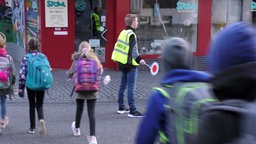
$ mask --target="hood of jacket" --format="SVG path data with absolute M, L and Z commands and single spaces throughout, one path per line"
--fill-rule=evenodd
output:
M 225 70 L 217 74 L 212 78 L 210 79 L 210 83 L 214 84 L 213 85 L 213 91 L 217 98 L 221 100 L 234 99 L 241 99 L 249 101 L 253 101 L 256 97 L 256 62 L 252 62 L 250 63 L 242 64 Z
M 213 85 L 213 91 L 218 98 L 222 100 L 229 99 L 235 99 L 254 100 L 256 96 L 256 78 L 255 73 L 256 63 L 256 30 L 252 25 L 245 22 L 237 22 L 227 26 L 223 30 L 219 32 L 213 40 L 210 47 L 209 60 L 209 70 L 215 77 L 210 81 Z
M 210 76 L 208 73 L 200 71 L 185 69 L 173 69 L 165 74 L 161 82 L 161 85 L 171 85 L 177 82 L 205 82 L 209 80 Z

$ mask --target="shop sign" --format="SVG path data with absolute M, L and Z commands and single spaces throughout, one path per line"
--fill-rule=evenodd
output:
M 45 0 L 45 17 L 46 27 L 68 27 L 68 5 L 67 1 L 69 0 Z
M 75 0 L 75 9 L 78 11 L 83 12 L 86 8 L 86 2 L 83 0 Z
M 47 2 L 47 7 L 66 7 L 65 3 L 64 2 L 56 1 L 57 2 L 49 0 Z
M 196 11 L 196 4 L 195 3 L 185 2 L 177 2 L 176 10 L 179 12 L 191 12 Z
M 251 2 L 251 11 L 256 11 L 256 2 Z

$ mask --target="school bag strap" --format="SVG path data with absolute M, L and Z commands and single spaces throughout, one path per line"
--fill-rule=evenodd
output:
M 168 89 L 174 87 L 171 85 L 165 85 L 161 87 L 153 87 L 153 91 L 159 91 L 164 97 L 169 98 L 170 98 L 170 96 L 168 92 Z

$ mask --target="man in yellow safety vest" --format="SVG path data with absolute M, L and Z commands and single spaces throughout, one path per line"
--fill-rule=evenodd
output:
M 93 38 L 100 38 L 100 34 L 101 34 L 100 30 L 101 24 L 100 14 L 101 8 L 98 6 L 97 5 L 94 9 L 93 13 L 91 15 L 91 22 L 90 26 L 91 30 L 91 34 Z
M 128 116 L 131 117 L 140 117 L 143 115 L 138 111 L 137 110 L 135 104 L 134 92 L 136 88 L 136 83 L 138 70 L 137 67 L 139 64 L 145 65 L 146 63 L 139 55 L 138 51 L 137 40 L 136 34 L 134 32 L 138 25 L 138 19 L 137 15 L 133 14 L 127 14 L 125 18 L 126 28 L 127 29 L 122 30 L 118 38 L 113 51 L 111 59 L 117 62 L 118 62 L 118 67 L 121 72 L 121 80 L 118 95 L 118 104 L 119 108 L 117 112 L 121 114 L 125 113 L 129 113 Z M 127 92 L 129 108 L 125 107 L 124 100 L 124 92 L 126 88 L 127 85 Z

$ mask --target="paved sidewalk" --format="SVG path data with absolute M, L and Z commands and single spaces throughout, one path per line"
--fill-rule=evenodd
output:
M 2 134 L 0 137 L 0 143 L 7 144 L 78 144 L 87 143 L 86 138 L 89 134 L 87 110 L 86 105 L 85 107 L 82 119 L 81 128 L 82 137 L 73 137 L 70 127 L 74 119 L 76 106 L 74 97 L 70 97 L 72 86 L 71 81 L 68 80 L 65 74 L 65 70 L 54 70 L 53 73 L 54 81 L 54 85 L 49 91 L 49 95 L 46 94 L 44 108 L 47 131 L 47 135 L 44 137 L 39 136 L 38 132 L 34 135 L 28 134 L 27 132 L 29 125 L 28 106 L 28 102 L 27 98 L 20 98 L 16 95 L 10 100 L 8 100 L 8 115 L 10 119 L 10 123 L 7 128 L 2 130 Z M 133 144 L 138 126 L 141 118 L 130 118 L 125 114 L 117 114 L 117 94 L 120 78 L 120 73 L 117 71 L 106 70 L 102 76 L 109 75 L 111 76 L 111 81 L 108 86 L 101 85 L 99 92 L 100 97 L 97 101 L 96 108 L 96 132 L 98 144 Z M 136 92 L 136 105 L 139 111 L 144 112 L 149 95 L 153 86 L 157 86 L 161 78 L 161 73 L 156 76 L 152 76 L 149 71 L 139 71 Z M 125 96 L 125 102 L 127 105 L 127 96 Z
M 74 98 L 70 98 L 70 94 L 72 89 L 72 85 L 71 81 L 68 81 L 68 79 L 65 73 L 66 70 L 53 70 L 54 83 L 53 87 L 49 90 L 49 96 L 46 96 L 46 102 L 68 102 L 72 100 Z M 139 71 L 138 74 L 137 87 L 135 95 L 136 99 L 147 99 L 149 94 L 150 94 L 152 87 L 156 86 L 159 84 L 162 74 L 160 71 L 158 75 L 152 76 L 148 67 L 146 66 L 139 66 L 140 70 L 141 69 L 145 71 Z M 116 101 L 117 99 L 117 92 L 119 87 L 120 79 L 120 72 L 111 70 L 104 70 L 103 76 L 108 75 L 112 76 L 111 77 L 111 81 L 108 86 L 101 85 L 99 92 L 100 99 L 98 101 L 104 102 L 108 101 Z M 24 48 L 22 48 L 13 43 L 7 43 L 7 50 L 8 52 L 14 59 L 17 71 L 17 76 L 19 71 L 21 61 L 23 56 L 24 56 L 25 52 Z M 22 101 L 16 95 L 11 102 L 18 102 Z M 18 76 L 17 79 L 17 83 L 16 83 L 18 86 Z M 152 62 L 148 61 L 149 65 Z
M 13 99 L 8 101 L 8 115 L 10 120 L 10 124 L 6 128 L 2 130 L 2 135 L 0 135 L 0 143 L 7 144 L 83 144 L 87 144 L 86 138 L 89 134 L 87 110 L 86 105 L 85 107 L 81 123 L 81 129 L 82 137 L 74 137 L 70 128 L 71 124 L 74 120 L 76 106 L 74 97 L 69 97 L 73 86 L 65 74 L 66 70 L 53 70 L 54 83 L 52 88 L 48 91 L 49 95 L 46 94 L 44 108 L 47 131 L 46 137 L 39 136 L 38 132 L 33 135 L 27 133 L 29 126 L 29 115 L 28 117 L 29 110 L 27 97 L 23 98 L 19 98 L 17 94 L 11 98 Z M 96 132 L 98 144 L 133 144 L 137 129 L 141 118 L 129 118 L 126 113 L 121 115 L 116 113 L 117 109 L 117 96 L 120 80 L 120 72 L 111 70 L 105 70 L 102 76 L 111 75 L 111 82 L 106 86 L 101 84 L 99 92 L 100 97 L 97 101 L 96 106 Z M 149 69 L 145 66 L 144 67 L 145 71 L 139 71 L 138 74 L 137 87 L 135 92 L 136 104 L 138 111 L 145 112 L 146 103 L 153 87 L 158 86 L 162 75 L 161 71 L 157 76 L 152 76 Z M 21 52 L 17 52 L 16 46 L 8 43 L 8 52 L 13 56 L 17 70 L 17 76 L 19 70 L 21 57 L 24 53 L 24 49 L 17 49 Z M 125 102 L 127 105 L 127 96 L 125 96 Z M 18 76 L 17 78 L 16 89 L 18 85 Z
M 0 135 L 0 143 L 3 144 L 87 144 L 87 140 L 86 138 L 89 134 L 89 127 L 86 107 L 85 107 L 81 123 L 81 136 L 77 137 L 73 136 L 71 129 L 71 124 L 74 120 L 75 116 L 75 101 L 73 100 L 67 103 L 47 103 L 44 105 L 44 109 L 47 132 L 45 136 L 41 137 L 38 132 L 38 125 L 36 128 L 36 134 L 28 134 L 27 131 L 29 127 L 28 103 L 10 103 L 8 106 L 8 114 L 10 121 L 9 125 L 4 129 L 2 131 L 2 135 Z M 112 102 L 97 102 L 96 107 L 96 133 L 98 144 L 133 144 L 138 126 L 141 118 L 130 118 L 125 114 L 116 114 L 116 103 Z M 139 101 L 138 106 L 139 110 L 144 111 L 145 102 Z
M 71 81 L 67 79 L 66 73 L 65 75 L 66 70 L 55 70 L 51 73 L 53 73 L 54 83 L 52 88 L 48 91 L 49 95 L 46 94 L 46 103 L 49 102 L 68 102 L 75 98 L 71 97 L 70 96 L 73 86 Z M 158 75 L 154 76 L 151 75 L 150 71 L 139 71 L 138 74 L 137 86 L 135 94 L 136 99 L 141 100 L 146 100 L 150 94 L 153 86 L 158 86 L 162 76 L 162 74 L 160 71 Z M 109 70 L 105 70 L 102 76 L 109 75 L 111 76 L 111 81 L 106 87 L 102 82 L 100 88 L 99 93 L 100 99 L 99 97 L 98 101 L 103 102 L 110 102 L 117 101 L 117 95 L 119 87 L 120 79 L 120 72 L 118 71 Z M 22 101 L 16 94 L 11 102 L 18 102 Z M 126 90 L 125 94 L 125 96 L 127 92 Z

